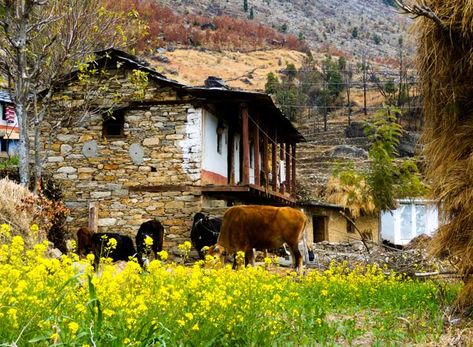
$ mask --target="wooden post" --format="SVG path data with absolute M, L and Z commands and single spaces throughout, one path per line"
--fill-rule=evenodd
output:
M 229 126 L 228 135 L 229 136 L 228 143 L 228 183 L 232 185 L 235 184 L 235 135 L 234 130 L 232 125 Z
M 261 185 L 260 174 L 260 141 L 259 132 L 260 134 L 259 125 L 259 115 L 255 115 L 254 128 L 253 134 L 254 152 L 254 169 L 255 185 L 259 186 Z
M 88 227 L 95 233 L 97 232 L 98 228 L 98 216 L 99 206 L 99 202 L 90 202 L 89 204 L 88 217 Z
M 274 131 L 274 136 L 272 144 L 272 188 L 275 193 L 277 191 L 278 171 L 278 166 L 277 159 L 278 161 L 277 154 L 277 130 Z
M 250 148 L 249 138 L 248 113 L 248 109 L 246 105 L 242 105 L 241 113 L 242 119 L 242 144 L 243 158 L 242 183 L 247 185 L 249 182 L 250 160 L 250 152 L 249 154 Z
M 280 180 L 281 180 L 280 185 L 280 191 L 281 193 L 285 193 L 285 188 L 287 180 L 287 173 L 286 175 L 284 183 L 282 180 L 282 174 Z M 285 158 L 284 154 L 285 146 L 283 142 L 281 142 L 280 145 L 280 159 L 282 162 Z M 287 163 L 286 164 L 287 166 Z
M 263 174 L 264 184 L 265 188 L 268 188 L 269 184 L 268 179 L 269 181 L 268 172 L 269 174 L 268 151 L 268 129 L 267 125 L 264 126 L 263 141 Z
M 292 150 L 292 164 L 291 169 L 292 167 L 292 173 L 291 177 L 292 181 L 292 187 L 291 192 L 292 190 L 292 195 L 295 196 L 296 194 L 296 143 L 292 143 L 294 144 L 291 144 Z
M 286 191 L 290 194 L 292 193 L 291 169 L 291 160 L 290 153 L 291 149 L 290 144 L 288 141 L 285 146 L 286 169 Z

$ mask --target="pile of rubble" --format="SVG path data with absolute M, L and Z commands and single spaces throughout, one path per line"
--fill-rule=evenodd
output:
M 339 263 L 347 262 L 348 267 L 353 268 L 359 265 L 376 264 L 387 271 L 393 270 L 397 273 L 409 276 L 421 277 L 425 275 L 429 275 L 450 273 L 455 272 L 451 264 L 429 255 L 427 249 L 430 241 L 430 237 L 422 235 L 401 249 L 382 244 L 370 243 L 364 243 L 360 241 L 338 243 L 322 242 L 313 244 L 314 260 L 308 262 L 307 268 L 315 268 L 323 270 L 329 268 L 332 262 Z

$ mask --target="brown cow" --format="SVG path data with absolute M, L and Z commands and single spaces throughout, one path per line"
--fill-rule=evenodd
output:
M 94 234 L 93 230 L 87 227 L 81 227 L 77 232 L 77 252 L 80 257 L 85 256 L 90 253 L 92 252 L 92 235 Z
M 297 269 L 298 273 L 302 273 L 302 256 L 297 246 L 302 239 L 307 219 L 303 211 L 288 207 L 261 206 L 259 205 L 243 205 L 232 207 L 225 212 L 220 233 L 216 244 L 211 250 L 211 254 L 222 256 L 225 250 L 230 254 L 234 254 L 239 251 L 245 252 L 245 259 L 246 263 L 251 262 L 254 266 L 254 255 L 253 248 L 260 249 L 275 249 L 280 247 L 285 243 L 289 246 L 293 259 L 295 268 Z

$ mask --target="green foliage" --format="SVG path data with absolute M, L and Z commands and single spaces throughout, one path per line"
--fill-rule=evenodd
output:
M 253 6 L 250 10 L 249 17 L 250 20 L 253 20 L 254 18 L 254 11 Z
M 356 27 L 355 26 L 352 30 L 351 34 L 352 38 L 357 38 L 358 36 L 358 28 Z
M 401 114 L 400 110 L 392 107 L 381 110 L 375 114 L 371 122 L 367 124 L 365 131 L 368 137 L 372 142 L 372 146 L 369 152 L 370 164 L 370 168 L 367 179 L 376 207 L 380 210 L 389 210 L 395 208 L 395 198 L 415 197 L 426 193 L 426 187 L 421 181 L 417 167 L 414 161 L 410 160 L 394 160 L 398 154 L 397 150 L 403 131 L 401 125 L 397 122 Z
M 395 7 L 398 5 L 396 3 L 395 0 L 383 0 L 384 3 L 390 6 Z
M 298 40 L 303 41 L 305 40 L 305 34 L 304 36 L 303 32 L 299 32 L 298 39 Z
M 287 77 L 289 81 L 293 81 L 296 77 L 298 72 L 294 64 L 290 63 L 286 65 L 286 68 L 284 73 Z
M 14 155 L 14 156 L 8 158 L 2 161 L 0 161 L 0 169 L 5 169 L 17 166 L 19 165 L 19 157 L 18 155 Z
M 402 126 L 397 123 L 401 114 L 400 110 L 390 107 L 377 112 L 369 123 L 365 124 L 365 132 L 372 144 L 368 154 L 370 162 L 368 172 L 362 172 L 350 166 L 336 169 L 332 175 L 339 187 L 330 188 L 329 195 L 338 201 L 343 201 L 347 208 L 354 211 L 368 210 L 368 203 L 373 202 L 376 211 L 385 211 L 395 209 L 395 199 L 406 198 L 412 198 L 425 195 L 428 187 L 422 182 L 416 163 L 411 159 L 397 159 L 398 153 L 397 149 L 403 132 Z M 366 199 L 359 199 L 358 194 L 367 194 Z M 364 182 L 368 183 L 365 190 Z M 340 196 L 342 191 L 346 196 Z M 351 198 L 348 194 L 355 194 Z
M 278 79 L 273 72 L 269 72 L 267 76 L 267 81 L 265 85 L 265 92 L 269 94 L 273 94 L 277 92 L 279 85 L 279 81 Z
M 320 98 L 320 102 L 322 102 L 324 106 L 329 106 L 335 104 L 336 100 L 340 95 L 344 89 L 343 79 L 340 70 L 340 66 L 346 64 L 345 58 L 339 58 L 339 62 L 333 60 L 331 56 L 327 56 L 323 62 L 322 67 L 322 77 L 325 84 L 325 88 L 321 91 Z
M 282 33 L 286 33 L 288 29 L 288 27 L 286 23 L 283 23 L 278 29 L 278 31 Z
M 243 8 L 244 12 L 248 12 L 248 0 L 243 0 Z
M 373 42 L 377 45 L 379 45 L 381 42 L 381 38 L 378 34 L 374 34 L 373 37 Z

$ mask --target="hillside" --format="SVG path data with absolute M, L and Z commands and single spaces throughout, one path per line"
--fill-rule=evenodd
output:
M 268 72 L 275 72 L 284 68 L 289 62 L 300 68 L 305 57 L 305 54 L 300 52 L 280 49 L 250 52 L 246 53 L 240 52 L 187 49 L 177 49 L 172 51 L 164 51 L 152 56 L 148 60 L 153 67 L 173 79 L 185 84 L 194 85 L 203 85 L 205 80 L 209 76 L 216 76 L 221 78 L 232 88 L 251 90 L 264 90 Z
M 370 57 L 390 60 L 396 57 L 400 38 L 402 36 L 406 46 L 412 50 L 413 44 L 405 41 L 409 19 L 401 15 L 384 0 L 248 0 L 248 11 L 244 11 L 244 0 L 229 0 L 225 1 L 207 0 L 154 0 L 161 4 L 166 4 L 182 14 L 191 14 L 209 17 L 226 15 L 231 17 L 245 19 L 253 17 L 253 21 L 271 26 L 281 32 L 286 32 L 305 39 L 310 46 L 318 51 L 327 51 L 332 53 L 342 51 L 350 55 L 360 56 L 367 53 Z

